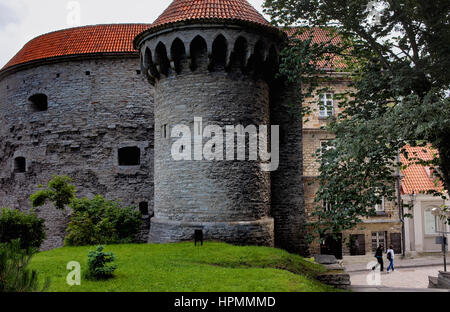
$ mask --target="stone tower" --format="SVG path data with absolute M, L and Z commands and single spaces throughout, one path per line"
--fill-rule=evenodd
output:
M 154 109 L 155 120 L 154 183 L 155 187 L 154 202 L 155 216 L 152 220 L 149 241 L 161 243 L 192 239 L 195 230 L 203 230 L 207 239 L 240 244 L 252 244 L 274 246 L 277 234 L 275 230 L 277 220 L 271 217 L 271 194 L 274 187 L 271 182 L 271 174 L 261 170 L 261 161 L 248 160 L 248 154 L 245 161 L 213 160 L 174 160 L 171 153 L 174 141 L 179 140 L 170 136 L 175 125 L 187 125 L 195 134 L 209 125 L 228 126 L 271 125 L 270 88 L 276 74 L 279 50 L 284 38 L 282 33 L 270 24 L 245 0 L 175 0 L 153 24 L 150 28 L 136 37 L 134 45 L 140 51 L 143 71 L 155 88 Z M 296 185 L 302 197 L 301 168 L 294 167 L 298 172 L 293 175 L 287 174 L 287 179 L 294 179 L 282 186 Z M 275 215 L 283 221 L 295 220 L 295 215 L 301 215 L 303 207 L 301 203 L 297 214 L 286 210 Z M 279 228 L 281 232 L 292 234 L 292 230 L 287 224 Z M 301 130 L 297 135 L 297 145 L 301 147 Z M 195 118 L 202 118 L 202 125 L 195 123 Z M 292 247 L 290 251 L 300 251 L 299 247 Z M 301 165 L 301 149 L 297 155 Z M 282 239 L 290 239 L 281 233 Z

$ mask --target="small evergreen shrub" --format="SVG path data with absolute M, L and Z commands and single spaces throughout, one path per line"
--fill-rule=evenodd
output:
M 67 228 L 67 235 L 65 239 L 65 244 L 69 246 L 99 245 L 103 244 L 122 243 L 130 243 L 136 241 L 136 236 L 139 231 L 142 221 L 142 215 L 132 207 L 122 208 L 119 203 L 105 200 L 102 196 L 98 195 L 92 199 L 73 199 L 71 205 L 73 212 L 70 223 Z
M 28 265 L 36 250 L 31 248 L 27 249 L 21 249 L 21 245 L 20 240 L 14 240 L 8 243 L 4 243 L 0 244 L 0 293 L 5 292 L 32 292 L 39 291 L 38 275 L 36 271 L 28 269 Z M 47 279 L 41 291 L 43 291 L 47 289 L 49 285 L 49 279 Z
M 92 279 L 107 279 L 112 277 L 114 272 L 117 268 L 117 265 L 110 264 L 115 261 L 116 257 L 112 252 L 104 252 L 104 246 L 97 246 L 95 251 L 89 251 L 88 256 L 88 270 L 85 278 Z
M 8 243 L 13 240 L 20 239 L 22 249 L 34 248 L 39 249 L 43 241 L 46 237 L 44 219 L 38 218 L 34 211 L 28 214 L 15 210 L 5 208 L 1 210 L 0 219 L 0 243 Z

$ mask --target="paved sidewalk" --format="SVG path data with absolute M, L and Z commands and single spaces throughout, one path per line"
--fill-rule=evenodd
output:
M 435 255 L 431 256 L 422 256 L 414 258 L 408 258 L 402 259 L 400 255 L 396 255 L 394 263 L 396 269 L 403 268 L 431 267 L 442 266 L 443 270 L 443 257 Z M 376 261 L 373 255 L 366 255 L 364 256 L 345 256 L 343 260 L 345 268 L 347 272 L 366 272 L 368 269 L 368 264 L 372 262 Z M 387 268 L 389 262 L 384 258 L 385 268 Z M 448 264 L 450 265 L 450 261 Z
M 433 276 L 437 277 L 441 268 L 440 266 L 434 267 L 427 266 L 429 267 L 403 268 L 397 268 L 395 271 L 388 274 L 384 272 L 379 273 L 377 282 L 377 273 L 371 270 L 367 270 L 364 272 L 351 272 L 350 276 L 352 288 L 356 291 L 368 291 L 366 292 L 375 291 L 414 291 L 431 291 L 427 290 L 429 282 L 429 276 Z
M 354 292 L 396 292 L 394 293 L 403 292 L 450 292 L 450 290 L 437 289 L 419 288 L 397 288 L 381 286 L 352 286 L 351 289 Z

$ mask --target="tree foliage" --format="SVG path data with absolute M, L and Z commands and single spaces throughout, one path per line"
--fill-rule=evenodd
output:
M 345 71 L 351 79 L 349 91 L 335 95 L 341 111 L 336 118 L 328 121 L 327 130 L 335 134 L 336 138 L 320 151 L 319 158 L 321 163 L 319 181 L 320 187 L 316 197 L 318 203 L 324 201 L 330 204 L 331 209 L 325 210 L 320 207 L 314 213 L 318 220 L 318 229 L 335 233 L 351 228 L 363 218 L 374 214 L 374 206 L 381 203 L 383 197 L 389 200 L 395 200 L 395 181 L 399 165 L 399 152 L 412 161 L 416 156 L 407 154 L 403 147 L 407 145 L 424 147 L 429 144 L 439 152 L 439 156 L 427 162 L 415 159 L 419 163 L 433 167 L 448 191 L 450 184 L 450 112 L 449 86 L 450 46 L 450 0 L 381 0 L 377 1 L 361 0 L 265 0 L 266 11 L 275 23 L 282 26 L 300 26 L 291 38 L 290 44 L 282 53 L 281 73 L 291 81 L 303 81 L 303 99 L 310 96 L 317 85 L 317 79 L 330 79 L 325 67 L 334 67 L 336 71 Z M 328 30 L 327 39 L 319 42 L 313 39 L 318 28 Z
M 13 240 L 12 242 L 0 244 L 0 293 L 5 292 L 30 292 L 43 291 L 47 289 L 49 285 L 49 280 L 47 279 L 42 288 L 39 286 L 38 275 L 36 271 L 28 269 L 29 263 L 35 252 L 35 249 L 21 249 L 21 245 L 20 240 Z
M 41 190 L 38 191 L 30 196 L 30 199 L 32 207 L 39 207 L 44 205 L 48 201 L 54 204 L 55 207 L 60 210 L 64 210 L 65 207 L 70 204 L 75 197 L 76 187 L 70 183 L 72 183 L 72 179 L 67 176 L 56 176 L 51 180 L 50 180 L 47 187 L 40 185 Z
M 98 195 L 91 199 L 86 198 L 80 199 L 74 199 L 71 204 L 73 214 L 67 228 L 67 234 L 65 240 L 65 244 L 71 246 L 76 246 L 119 243 L 128 243 L 136 241 L 136 235 L 139 231 L 142 220 L 141 214 L 132 207 L 122 208 L 118 202 L 105 200 L 102 196 Z
M 0 243 L 8 243 L 14 240 L 20 239 L 21 243 L 21 248 L 25 249 L 32 248 L 39 249 L 43 241 L 46 237 L 45 227 L 45 223 L 44 219 L 38 218 L 36 214 L 32 211 L 27 214 L 17 210 L 12 210 L 7 208 L 1 209 L 0 220 Z

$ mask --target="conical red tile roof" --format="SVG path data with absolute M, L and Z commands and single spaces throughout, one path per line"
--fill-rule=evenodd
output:
M 133 40 L 136 35 L 149 28 L 151 24 L 109 24 L 107 25 L 98 25 L 78 27 L 57 31 L 42 35 L 31 40 L 2 68 L 2 71 L 8 68 L 23 64 L 41 60 L 53 59 L 59 57 L 90 54 L 105 53 L 138 53 L 133 47 Z
M 158 28 L 164 25 L 185 21 L 194 20 L 231 20 L 249 22 L 266 26 L 270 26 L 270 23 L 254 8 L 245 0 L 174 0 L 171 4 L 155 21 L 150 28 Z

